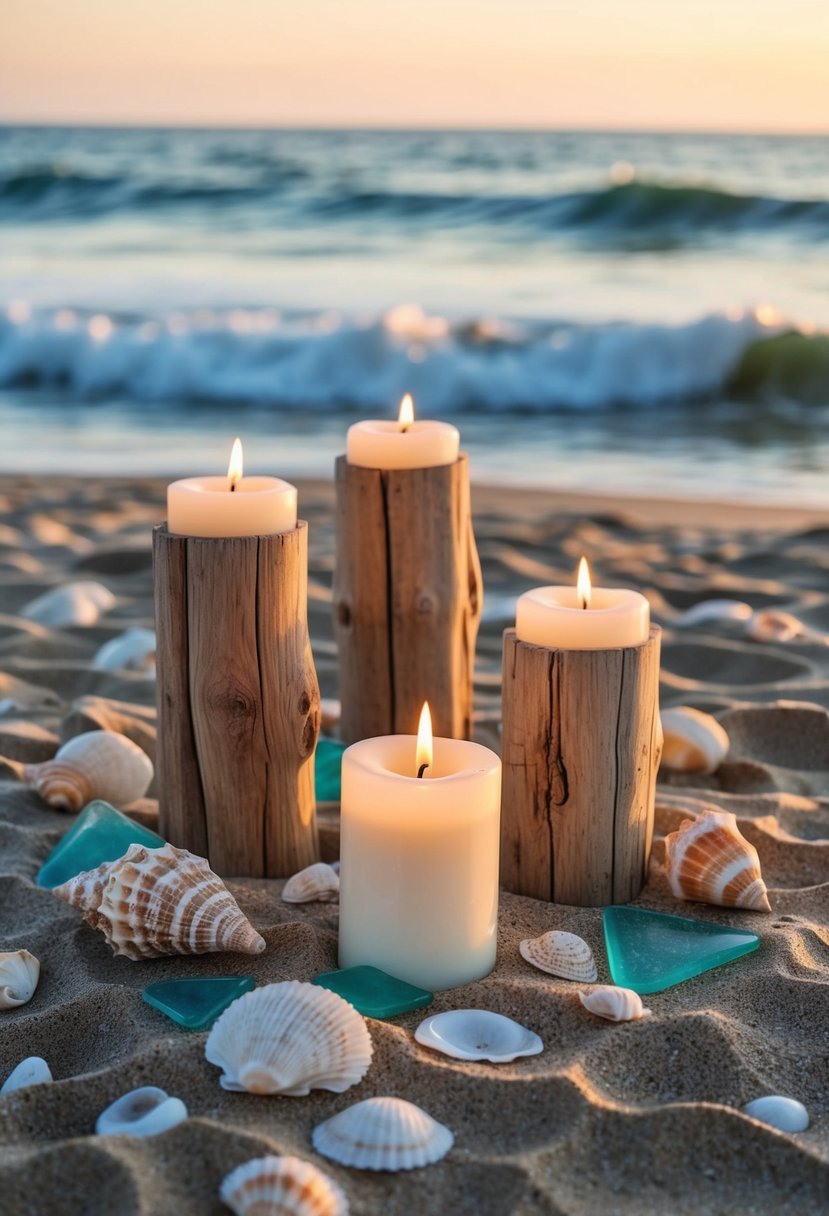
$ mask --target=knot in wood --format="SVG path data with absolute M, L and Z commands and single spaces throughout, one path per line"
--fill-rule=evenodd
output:
M 310 755 L 313 751 L 316 745 L 319 729 L 319 725 L 318 714 L 312 714 L 306 721 L 303 729 L 302 740 L 302 746 L 305 755 Z
M 420 593 L 417 600 L 416 605 L 417 612 L 421 614 L 428 614 L 434 612 L 437 606 L 436 597 L 429 591 Z
M 351 621 L 351 610 L 349 605 L 346 602 L 342 601 L 337 604 L 337 619 L 339 624 L 344 627 L 350 626 Z
M 311 699 L 309 694 L 307 691 L 303 691 L 300 697 L 299 706 L 298 706 L 300 714 L 305 715 L 309 712 L 311 705 Z

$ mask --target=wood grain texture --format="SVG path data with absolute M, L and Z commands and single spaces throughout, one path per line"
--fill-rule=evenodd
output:
M 319 694 L 307 630 L 307 526 L 301 521 L 295 531 L 272 536 L 217 539 L 172 537 L 162 526 L 154 534 L 158 645 L 159 807 L 161 833 L 173 843 L 208 857 L 214 869 L 225 876 L 276 877 L 288 876 L 318 858 L 314 805 L 313 758 L 319 727 Z
M 503 729 L 502 841 L 501 872 L 503 886 L 514 892 L 557 903 L 586 906 L 628 902 L 637 896 L 645 882 L 652 839 L 656 777 L 662 749 L 658 706 L 660 629 L 653 625 L 648 642 L 639 647 L 594 651 L 555 650 L 518 641 L 514 630 L 505 631 L 502 697 Z
M 426 469 L 378 470 L 349 465 L 344 456 L 337 460 L 337 558 L 334 585 L 334 620 L 340 660 L 341 736 L 347 742 L 378 735 L 415 733 L 423 700 L 429 701 L 436 736 L 470 739 L 472 730 L 472 690 L 475 648 L 482 607 L 482 578 L 472 525 L 467 458 L 463 453 L 455 464 Z

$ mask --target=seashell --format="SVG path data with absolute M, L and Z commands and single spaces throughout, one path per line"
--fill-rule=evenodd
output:
M 114 953 L 134 960 L 162 955 L 219 952 L 262 953 L 267 943 L 246 918 L 220 878 L 212 872 L 206 860 L 169 844 L 154 850 L 134 843 L 123 857 L 83 873 L 55 888 L 52 893 L 83 912 L 88 923 L 103 932 Z
M 748 621 L 752 615 L 752 610 L 749 604 L 741 601 L 723 598 L 700 601 L 674 618 L 672 624 L 679 627 L 688 628 L 706 624 L 729 623 L 739 623 Z
M 343 1165 L 360 1169 L 396 1171 L 418 1168 L 438 1161 L 448 1153 L 454 1141 L 453 1133 L 416 1105 L 397 1097 L 375 1097 L 354 1104 L 316 1127 L 312 1134 L 312 1142 L 317 1152 Z
M 7 1094 L 24 1088 L 53 1082 L 53 1078 L 48 1065 L 41 1057 L 33 1056 L 25 1059 L 17 1065 L 0 1088 L 0 1094 Z
M 292 1156 L 267 1156 L 251 1160 L 238 1167 L 225 1177 L 220 1188 L 220 1199 L 239 1216 L 348 1216 L 349 1206 L 346 1196 L 339 1186 L 322 1171 L 311 1163 Z
M 808 631 L 802 622 L 791 614 L 776 610 L 766 609 L 754 613 L 748 623 L 746 631 L 750 638 L 760 641 L 768 641 L 787 642 L 806 635 Z
M 219 1082 L 227 1090 L 304 1097 L 314 1088 L 340 1093 L 361 1081 L 370 1064 L 373 1047 L 364 1019 L 348 1002 L 329 990 L 307 983 L 284 981 L 253 990 L 234 1001 L 214 1023 L 204 1048 L 207 1060 L 225 1070 Z
M 553 930 L 533 939 L 526 939 L 521 942 L 519 948 L 522 958 L 542 971 L 569 980 L 591 983 L 597 980 L 597 969 L 593 954 L 587 943 L 577 935 L 568 932 Z
M 779 1095 L 768 1095 L 753 1100 L 742 1108 L 744 1113 L 781 1131 L 794 1133 L 807 1130 L 810 1124 L 809 1114 L 805 1106 L 797 1100 Z
M 705 773 L 714 773 L 728 754 L 730 742 L 727 732 L 713 716 L 688 706 L 681 706 L 662 711 L 661 716 L 663 736 L 662 767 L 675 771 Z
M 40 964 L 38 959 L 25 949 L 14 952 L 0 953 L 0 1011 L 23 1005 L 31 999 L 37 987 L 40 973 Z
M 666 858 L 665 867 L 675 897 L 717 905 L 767 912 L 771 911 L 757 851 L 739 832 L 735 814 L 709 809 L 691 820 L 684 821 L 678 830 L 665 837 Z
M 22 608 L 19 615 L 31 621 L 55 628 L 71 626 L 92 626 L 116 604 L 115 596 L 102 584 L 92 581 L 81 581 L 54 588 L 38 597 Z
M 604 1019 L 616 1022 L 635 1021 L 651 1015 L 652 1011 L 644 1007 L 640 996 L 630 989 L 602 984 L 589 992 L 580 992 L 579 996 L 582 1004 L 589 1012 Z
M 336 902 L 339 898 L 339 875 L 330 865 L 323 863 L 314 863 L 288 879 L 282 892 L 282 901 L 291 903 L 320 902 Z
M 110 640 L 101 647 L 93 658 L 92 667 L 97 670 L 129 670 L 149 672 L 155 670 L 156 638 L 154 631 L 138 627 L 125 630 L 120 636 Z
M 94 799 L 102 799 L 117 806 L 127 805 L 144 796 L 153 778 L 153 764 L 144 751 L 128 737 L 113 731 L 99 730 L 77 735 L 62 746 L 51 761 L 23 766 L 23 780 L 52 807 L 77 812 Z
M 164 1090 L 150 1086 L 135 1089 L 120 1097 L 105 1109 L 96 1121 L 95 1130 L 97 1135 L 127 1135 L 135 1137 L 146 1137 L 158 1134 L 184 1121 L 188 1116 L 187 1108 L 180 1099 L 168 1096 Z
M 339 699 L 329 698 L 322 698 L 320 702 L 320 727 L 323 732 L 328 733 L 334 732 L 339 725 L 341 717 L 341 703 Z
M 478 1009 L 463 1009 L 444 1012 L 426 1019 L 416 1028 L 415 1035 L 417 1042 L 453 1058 L 474 1061 L 483 1060 L 493 1063 L 510 1062 L 517 1058 L 539 1054 L 543 1051 L 543 1041 L 537 1034 L 509 1018 L 494 1012 Z

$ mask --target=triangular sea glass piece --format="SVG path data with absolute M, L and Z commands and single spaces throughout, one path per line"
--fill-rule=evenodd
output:
M 668 915 L 625 906 L 609 906 L 603 912 L 604 933 L 610 971 L 614 983 L 642 994 L 658 992 L 756 950 L 760 944 L 760 938 L 756 933 L 716 925 L 690 918 Z
M 104 862 L 113 861 L 122 856 L 134 842 L 155 849 L 165 845 L 164 839 L 152 831 L 142 826 L 101 799 L 90 803 L 77 818 L 73 826 L 58 843 L 46 859 L 38 873 L 36 881 L 39 886 L 51 889 L 82 872 L 95 868 Z
M 394 977 L 377 968 L 365 964 L 318 975 L 313 979 L 313 983 L 329 989 L 341 996 L 364 1015 L 380 1019 L 392 1017 L 429 1005 L 433 999 L 432 993 Z
M 347 744 L 328 738 L 319 738 L 315 754 L 315 794 L 317 802 L 339 801 L 341 794 L 341 770 L 342 756 Z
M 196 978 L 178 979 L 155 982 L 142 991 L 144 1000 L 180 1025 L 192 1030 L 206 1030 L 232 1002 L 256 986 L 252 976 L 206 976 Z

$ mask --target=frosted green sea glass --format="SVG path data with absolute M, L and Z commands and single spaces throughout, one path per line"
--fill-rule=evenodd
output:
M 100 799 L 90 803 L 77 818 L 73 826 L 52 850 L 39 870 L 36 881 L 39 886 L 51 889 L 82 872 L 95 868 L 104 862 L 113 861 L 122 856 L 134 842 L 155 849 L 166 844 L 162 837 L 142 826 Z
M 150 985 L 143 992 L 144 1000 L 183 1027 L 196 1031 L 209 1028 L 218 1017 L 233 1001 L 256 986 L 252 976 L 208 976 L 204 977 L 160 981 Z
M 315 754 L 315 799 L 320 802 L 341 800 L 341 771 L 342 755 L 347 745 L 338 740 L 319 738 Z
M 355 1007 L 361 1014 L 379 1019 L 392 1017 L 429 1005 L 433 999 L 432 993 L 396 978 L 375 967 L 363 965 L 317 975 L 312 982 L 335 992 Z
M 761 940 L 758 935 L 744 930 L 728 928 L 689 918 L 663 914 L 626 906 L 612 906 L 605 909 L 603 915 L 604 933 L 610 971 L 614 983 L 643 995 L 660 991 L 756 950 Z

